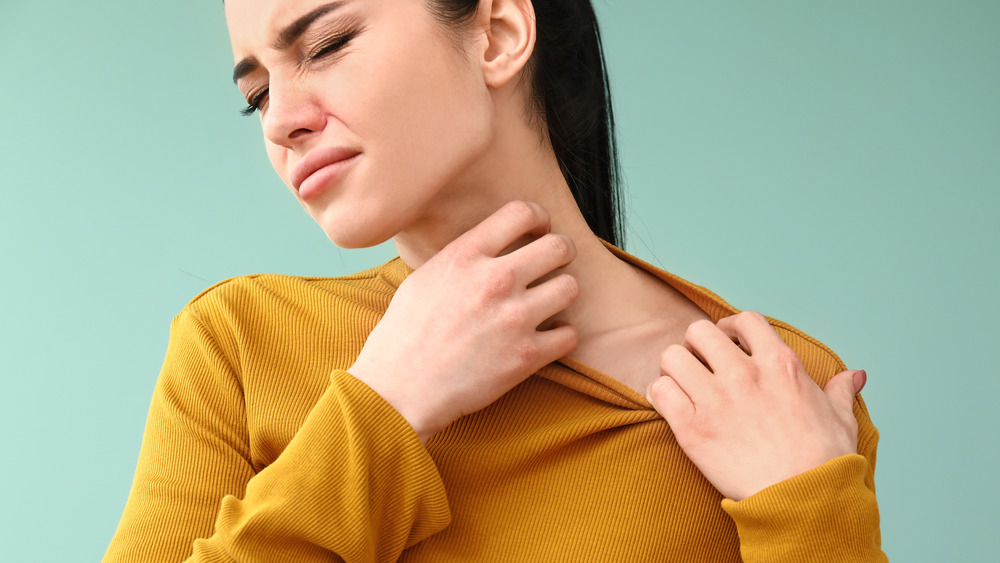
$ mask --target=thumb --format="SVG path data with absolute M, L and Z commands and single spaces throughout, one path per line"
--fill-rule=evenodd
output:
M 834 376 L 827 384 L 824 389 L 824 392 L 832 403 L 841 407 L 849 411 L 853 409 L 853 402 L 855 395 L 861 391 L 867 382 L 867 373 L 863 370 L 846 370 Z

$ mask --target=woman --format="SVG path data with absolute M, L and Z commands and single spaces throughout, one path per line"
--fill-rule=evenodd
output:
M 882 561 L 873 480 L 876 433 L 857 394 L 866 374 L 846 369 L 832 352 L 793 327 L 734 309 L 713 294 L 618 251 L 612 124 L 596 23 L 588 2 L 512 0 L 228 0 L 225 11 L 237 65 L 233 79 L 261 120 L 270 161 L 293 193 L 336 245 L 352 249 L 394 239 L 401 258 L 367 272 L 336 279 L 257 275 L 226 281 L 197 296 L 174 321 L 168 353 L 153 400 L 133 490 L 105 560 L 284 561 L 429 561 L 486 560 Z

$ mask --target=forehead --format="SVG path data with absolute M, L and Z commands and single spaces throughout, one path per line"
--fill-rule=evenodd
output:
M 370 4 L 373 0 L 224 0 L 227 25 L 234 54 L 237 59 L 241 58 L 245 53 L 258 51 L 273 42 L 280 32 L 304 15 L 321 8 L 341 8 L 360 3 Z

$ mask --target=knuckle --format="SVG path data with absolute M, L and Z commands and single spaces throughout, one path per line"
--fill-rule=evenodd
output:
M 670 394 L 675 388 L 670 382 L 668 377 L 662 376 L 652 383 L 649 388 L 649 394 L 654 403 L 661 404 L 665 402 Z
M 478 255 L 479 253 L 475 246 L 468 239 L 468 237 L 460 237 L 450 243 L 441 250 L 434 258 L 440 257 L 441 260 L 449 261 L 455 263 L 465 263 L 470 261 Z
M 515 349 L 515 356 L 517 363 L 517 369 L 523 369 L 528 368 L 534 365 L 539 355 L 539 348 L 533 341 L 527 340 L 518 344 Z
M 674 364 L 680 360 L 687 351 L 684 347 L 678 344 L 671 344 L 665 349 L 661 355 L 661 366 L 666 367 Z
M 515 285 L 516 279 L 516 273 L 510 268 L 503 267 L 496 268 L 487 275 L 482 283 L 482 292 L 484 297 L 489 301 L 497 300 L 509 294 Z
M 745 322 L 761 323 L 768 324 L 767 318 L 758 312 L 754 311 L 743 311 L 735 316 L 742 322 L 747 323 Z
M 557 279 L 562 286 L 560 289 L 561 294 L 571 301 L 575 301 L 579 296 L 580 290 L 579 283 L 574 276 L 567 274 L 562 274 Z
M 562 235 L 551 233 L 544 235 L 540 240 L 547 245 L 550 252 L 558 258 L 568 258 L 571 252 L 570 245 L 568 238 Z
M 521 327 L 525 325 L 529 316 L 527 309 L 522 306 L 513 305 L 504 308 L 497 314 L 496 318 L 502 330 L 507 333 L 511 333 L 519 331 Z
M 701 420 L 699 424 L 693 425 L 692 429 L 695 436 L 699 441 L 712 441 L 718 439 L 720 434 L 718 426 L 707 420 Z
M 579 341 L 579 332 L 577 328 L 570 324 L 559 324 L 554 327 L 543 330 L 546 336 L 541 341 L 544 345 L 545 352 L 553 356 L 561 357 L 571 352 L 575 349 Z
M 797 354 L 790 348 L 786 346 L 781 346 L 769 351 L 768 356 L 769 361 L 784 368 L 797 368 L 800 363 L 800 360 Z
M 528 202 L 520 201 L 511 201 L 504 205 L 502 211 L 509 219 L 517 224 L 526 228 L 535 223 L 539 210 L 534 206 Z
M 715 329 L 715 325 L 712 321 L 705 319 L 699 319 L 689 325 L 686 332 L 687 335 L 693 335 L 704 334 Z
M 574 325 L 567 325 L 564 331 L 565 335 L 565 339 L 563 348 L 567 354 L 578 346 L 579 340 L 579 331 Z
M 552 254 L 563 264 L 570 262 L 576 257 L 576 247 L 571 237 L 561 234 L 550 233 L 541 238 L 546 241 Z
M 780 346 L 775 352 L 778 359 L 783 363 L 796 365 L 800 363 L 798 355 L 790 348 L 786 346 Z

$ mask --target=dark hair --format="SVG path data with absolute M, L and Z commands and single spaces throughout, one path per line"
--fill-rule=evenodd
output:
M 623 245 L 619 167 L 609 84 L 600 33 L 590 0 L 533 0 L 537 33 L 535 48 L 529 66 L 532 91 L 537 113 L 546 126 L 561 170 L 587 222 L 596 235 L 617 246 Z M 436 19 L 447 25 L 460 26 L 469 22 L 477 12 L 479 0 L 425 0 Z

